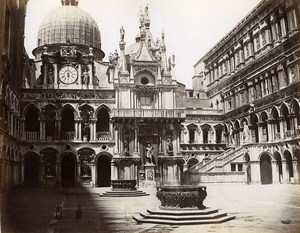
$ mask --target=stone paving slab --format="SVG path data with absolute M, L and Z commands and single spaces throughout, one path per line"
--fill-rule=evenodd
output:
M 237 219 L 227 222 L 213 225 L 181 226 L 154 224 L 137 224 L 131 216 L 150 209 L 155 209 L 160 205 L 155 195 L 156 189 L 142 190 L 151 194 L 149 196 L 134 198 L 129 197 L 115 198 L 98 197 L 100 193 L 110 189 L 53 189 L 49 188 L 27 189 L 18 189 L 0 195 L 1 199 L 1 233 L 65 233 L 69 232 L 76 233 L 108 232 L 159 233 L 197 233 L 201 232 L 248 233 L 265 232 L 270 233 L 281 232 L 300 233 L 300 185 L 266 185 L 208 184 L 207 189 L 208 195 L 203 204 L 212 208 L 217 208 L 222 212 L 226 212 L 230 215 L 235 215 Z M 58 219 L 57 224 L 53 228 L 49 227 L 53 214 L 53 209 L 57 201 L 62 201 L 64 209 L 64 215 L 62 219 Z M 83 213 L 81 220 L 75 219 L 75 212 L 79 203 L 82 207 Z

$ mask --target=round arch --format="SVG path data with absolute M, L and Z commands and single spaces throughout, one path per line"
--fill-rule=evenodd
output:
M 198 159 L 196 158 L 191 158 L 187 161 L 188 169 L 189 169 L 193 166 L 199 163 Z
M 273 182 L 272 172 L 271 159 L 271 155 L 268 153 L 263 152 L 259 157 L 260 163 L 260 172 L 261 184 L 272 184 Z

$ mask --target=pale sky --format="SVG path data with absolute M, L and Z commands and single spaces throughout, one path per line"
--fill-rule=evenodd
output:
M 126 31 L 125 38 L 127 46 L 135 42 L 135 37 L 139 31 L 139 10 L 148 4 L 151 23 L 150 30 L 155 41 L 161 34 L 164 29 L 168 57 L 174 52 L 176 59 L 176 79 L 190 88 L 192 87 L 192 78 L 194 74 L 193 65 L 203 56 L 244 17 L 261 1 L 259 0 L 79 0 L 79 7 L 89 13 L 97 22 L 101 34 L 102 50 L 106 55 L 103 61 L 108 61 L 108 54 L 119 48 L 119 43 L 120 37 L 119 30 L 122 25 Z M 61 5 L 61 0 L 29 0 L 27 9 L 25 35 L 25 47 L 30 57 L 33 57 L 32 51 L 37 45 L 37 33 L 41 22 L 47 14 Z

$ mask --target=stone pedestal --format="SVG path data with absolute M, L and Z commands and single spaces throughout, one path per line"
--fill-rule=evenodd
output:
M 158 168 L 160 175 L 160 186 L 169 185 L 169 186 L 173 185 L 180 185 L 182 177 L 184 160 L 182 156 L 159 156 L 158 159 Z
M 50 187 L 55 187 L 56 185 L 56 177 L 52 176 L 45 176 L 44 179 L 44 185 Z
M 146 172 L 140 171 L 140 187 L 146 188 L 149 187 L 156 187 L 155 176 L 155 165 L 153 164 L 145 164 L 144 167 L 145 168 L 144 171 Z
M 81 178 L 81 186 L 84 187 L 91 187 L 92 185 L 92 177 L 87 175 L 83 175 Z

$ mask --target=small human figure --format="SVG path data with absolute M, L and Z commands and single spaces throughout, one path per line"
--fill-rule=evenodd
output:
M 75 213 L 75 218 L 77 219 L 81 219 L 82 213 L 81 205 L 78 205 L 78 208 Z
M 88 84 L 89 82 L 89 75 L 87 70 L 86 68 L 82 74 L 82 84 Z
M 248 141 L 249 139 L 249 128 L 246 122 L 243 122 L 243 137 L 244 141 Z
M 129 144 L 127 139 L 125 139 L 124 142 L 124 151 L 125 155 L 129 155 Z
M 153 164 L 153 151 L 154 149 L 152 145 L 151 146 L 151 142 L 150 144 L 149 142 L 145 148 L 146 156 L 146 162 Z
M 167 154 L 169 155 L 173 155 L 173 146 L 171 137 L 168 137 L 167 140 Z
M 125 33 L 125 29 L 124 31 L 123 25 L 120 29 L 121 41 L 125 40 L 124 39 Z
M 56 219 L 64 217 L 63 216 L 63 211 L 61 202 L 59 202 L 56 204 L 55 211 L 55 215 Z
M 85 175 L 89 175 L 89 164 L 87 158 L 83 158 L 85 159 L 82 161 L 82 174 Z

